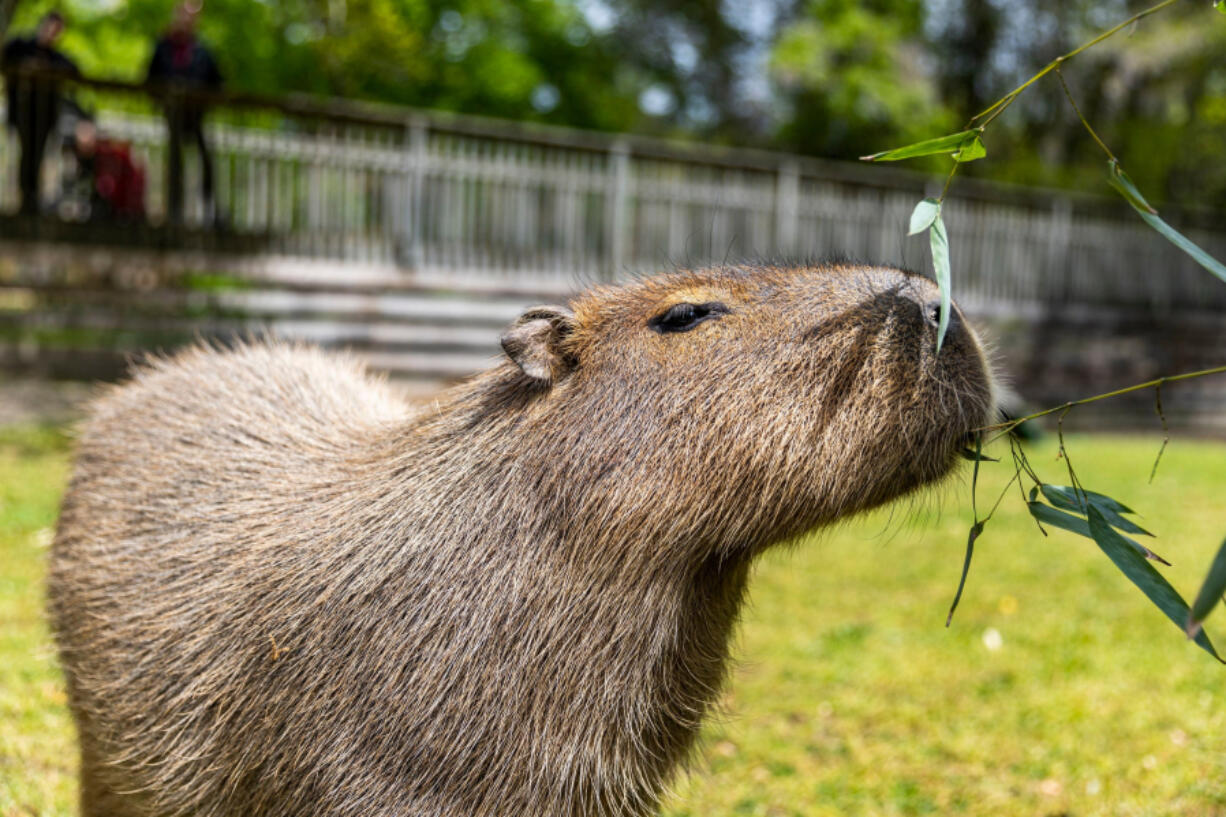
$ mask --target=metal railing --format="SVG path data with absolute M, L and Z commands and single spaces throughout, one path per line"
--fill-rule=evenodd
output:
M 843 256 L 922 269 L 928 264 L 925 240 L 904 237 L 906 220 L 917 198 L 934 191 L 934 179 L 892 169 L 856 166 L 760 151 L 734 150 L 353 103 L 233 94 L 192 94 L 115 82 L 62 78 L 60 85 L 92 100 L 101 136 L 124 143 L 146 175 L 144 220 L 155 227 L 257 238 L 260 251 L 271 255 L 495 277 L 529 276 L 580 281 L 613 278 L 625 272 L 751 258 Z M 1086 303 L 1164 308 L 1226 306 L 1226 288 L 1141 223 L 1127 208 L 1097 197 L 1067 195 L 959 180 L 945 208 L 960 299 L 985 304 Z M 187 150 L 185 208 L 178 224 L 166 191 L 175 184 L 166 173 L 167 125 L 160 108 L 177 101 L 209 106 L 207 136 L 215 162 L 216 219 L 202 207 L 199 161 Z M 53 221 L 91 218 L 59 201 L 72 173 L 72 153 L 51 146 L 43 170 L 43 197 Z M 1209 214 L 1166 214 L 1217 257 L 1226 257 L 1226 219 Z M 0 138 L 0 208 L 12 212 L 17 202 L 17 138 L 7 127 Z

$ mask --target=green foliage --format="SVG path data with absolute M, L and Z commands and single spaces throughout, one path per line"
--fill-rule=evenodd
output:
M 1200 632 L 1202 623 L 1226 592 L 1226 540 L 1217 553 L 1210 567 L 1207 575 L 1193 603 L 1185 625 L 1189 637 L 1194 637 Z
M 846 0 L 809 0 L 793 22 L 782 31 L 771 52 L 771 73 L 789 107 L 789 117 L 779 137 L 786 148 L 822 155 L 848 158 L 861 155 L 865 144 L 913 140 L 925 134 L 946 129 L 953 119 L 941 100 L 934 80 L 924 69 L 928 49 L 923 40 L 923 4 L 915 0 L 863 3 Z
M 1112 526 L 1126 532 L 1150 536 L 1154 535 L 1121 515 L 1136 513 L 1112 498 L 1078 487 L 1074 487 L 1043 484 L 1040 488 L 1041 494 L 1055 507 L 1086 514 L 1088 506 L 1095 507 Z
M 963 163 L 977 160 L 986 156 L 986 149 L 983 143 L 980 135 L 976 134 L 973 138 L 963 143 L 958 151 L 953 156 L 956 162 Z
M 1028 510 L 1037 523 L 1065 530 L 1087 538 L 1093 538 L 1085 515 L 1088 511 L 1081 511 L 1081 516 L 1054 508 L 1032 498 L 1027 503 Z M 1122 538 L 1143 557 L 1169 565 L 1167 561 L 1153 551 L 1130 538 Z
M 941 303 L 941 313 L 939 318 L 937 338 L 937 350 L 939 354 L 947 330 L 951 305 L 951 276 L 948 239 L 941 215 L 941 204 L 939 200 L 928 198 L 918 203 L 914 209 L 909 221 L 909 235 L 914 235 L 926 230 L 929 231 L 930 245 L 936 280 L 940 291 Z M 945 137 L 939 140 L 930 140 L 948 145 L 955 137 Z M 899 150 L 920 149 L 919 144 Z M 929 152 L 946 152 L 946 146 Z M 980 455 L 977 451 L 973 459 L 979 459 Z M 926 154 L 912 153 L 913 156 Z M 963 144 L 960 140 L 953 144 Z M 962 133 L 954 135 L 961 138 Z
M 895 161 L 931 155 L 948 154 L 960 162 L 980 158 L 986 154 L 981 141 L 978 130 L 965 130 L 958 133 L 926 140 L 906 146 L 861 157 L 865 161 Z
M 233 88 L 272 93 L 299 92 L 341 96 L 585 127 L 684 136 L 850 158 L 865 153 L 865 145 L 905 144 L 954 129 L 1003 91 L 1009 79 L 1039 67 L 1129 8 L 1123 0 L 870 0 L 806 0 L 748 4 L 650 0 L 208 0 L 201 24 L 203 35 L 214 47 Z M 1203 4 L 1186 2 L 1145 21 L 1125 40 L 1107 42 L 1077 59 L 1085 67 L 1069 80 L 1109 142 L 1119 148 L 1139 185 L 1164 201 L 1226 208 L 1226 72 L 1218 55 L 1226 51 L 1226 25 L 1205 25 Z M 167 25 L 173 0 L 20 0 L 14 31 L 29 30 L 43 10 L 61 6 L 70 20 L 62 45 L 89 74 L 135 80 L 142 76 L 153 38 Z M 971 173 L 1021 183 L 1084 188 L 1095 182 L 1084 161 L 1092 148 L 1076 137 L 1079 124 L 1047 93 L 1034 95 L 993 130 L 993 162 L 974 164 Z M 648 91 L 664 99 L 664 108 L 649 115 L 639 105 Z M 974 159 L 982 146 L 972 143 L 961 159 Z
M 1137 553 L 1121 535 L 1112 528 L 1097 507 L 1089 505 L 1087 515 L 1090 531 L 1094 540 L 1123 573 L 1178 627 L 1183 628 L 1188 620 L 1190 611 L 1186 602 L 1162 575 Z M 1221 658 L 1202 629 L 1193 639 L 1198 645 L 1221 663 Z
M 1226 283 L 1226 266 L 1214 258 L 1173 228 L 1158 216 L 1157 212 L 1144 198 L 1128 176 L 1114 159 L 1108 161 L 1109 169 L 1108 182 L 1123 195 L 1147 224 L 1203 267 Z
M 348 0 L 323 4 L 301 0 L 210 0 L 200 20 L 201 37 L 213 47 L 231 89 L 268 93 L 304 92 L 625 131 L 641 124 L 636 98 L 648 79 L 622 69 L 613 37 L 594 31 L 576 4 L 567 0 Z M 142 80 L 154 39 L 168 25 L 175 0 L 116 0 L 103 8 L 90 0 L 69 0 L 65 8 L 69 22 L 61 44 L 87 74 L 131 80 Z M 13 27 L 29 29 L 47 8 L 64 5 L 51 0 L 31 0 L 22 4 Z
M 948 238 L 943 220 L 938 211 L 929 229 L 930 245 L 936 280 L 940 293 L 941 311 L 938 323 L 936 350 L 939 355 L 948 326 L 951 309 L 951 275 Z
M 1053 59 L 1028 79 L 972 117 L 964 131 L 861 157 L 865 161 L 890 161 L 934 155 L 956 150 L 944 191 L 939 199 L 921 201 L 913 212 L 909 234 L 916 234 L 918 223 L 930 223 L 929 233 L 937 282 L 941 289 L 943 307 L 936 345 L 939 353 L 946 329 L 950 279 L 948 243 L 940 216 L 940 204 L 961 164 L 987 155 L 980 138 L 985 129 L 1015 103 L 1025 91 L 1047 75 L 1057 78 L 1078 120 L 1095 142 L 1109 157 L 1109 181 L 1152 228 L 1216 276 L 1226 282 L 1226 267 L 1161 219 L 1120 166 L 1119 162 L 1089 123 L 1074 98 L 1061 69 L 1066 62 L 1101 43 L 1129 25 L 1172 5 L 1176 0 L 1164 0 L 1136 14 L 1083 44 Z M 929 221 L 930 212 L 936 215 Z
M 930 228 L 940 213 L 941 204 L 937 199 L 927 198 L 917 203 L 910 218 L 908 235 L 915 235 Z

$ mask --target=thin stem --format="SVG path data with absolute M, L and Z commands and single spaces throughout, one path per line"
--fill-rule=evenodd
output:
M 938 199 L 938 203 L 943 202 L 945 197 L 949 190 L 955 175 L 961 163 L 955 160 L 947 177 L 941 193 Z
M 1226 373 L 1226 365 L 1218 367 L 1159 378 L 1149 381 L 1089 397 L 1076 400 L 1008 421 L 982 427 L 976 431 L 999 431 L 1006 433 L 1025 422 L 1074 407 L 1091 403 L 1158 386 L 1162 384 Z
M 972 485 L 972 509 L 974 524 L 979 523 L 977 507 L 977 487 L 982 449 L 982 441 L 983 437 L 982 433 L 976 433 L 975 438 L 975 458 L 973 466 Z
M 1155 386 L 1155 410 L 1161 422 L 1164 435 L 1162 443 L 1153 465 L 1149 481 L 1152 485 L 1160 461 L 1165 450 L 1169 442 L 1169 427 L 1162 406 L 1161 395 L 1162 381 Z
M 1118 164 L 1118 160 L 1109 148 L 1098 135 L 1082 113 L 1074 98 L 1061 70 L 1057 68 L 1055 73 L 1071 106 L 1076 113 L 1084 127 L 1107 155 L 1110 160 Z
M 1112 36 L 1119 31 L 1141 19 L 1179 1 L 1177 0 L 1164 0 L 1158 4 L 1136 14 L 1086 43 L 1067 53 L 1058 57 L 1012 91 L 972 118 L 970 125 L 985 117 L 989 117 L 981 124 L 985 126 L 1002 113 L 1021 93 L 1048 73 L 1059 68 L 1060 64 Z
M 1010 437 L 1011 453 L 1014 459 L 1015 468 L 1019 468 L 1025 472 L 1036 486 L 1040 486 L 1044 483 L 1038 476 L 1030 464 L 1026 455 L 1020 444 L 1014 445 L 1014 440 Z
M 985 523 L 992 518 L 1012 484 L 1020 479 L 1021 474 L 1020 470 L 1016 470 L 1013 476 L 1002 490 L 987 516 L 981 521 Z M 1023 492 L 1023 500 L 1025 496 Z

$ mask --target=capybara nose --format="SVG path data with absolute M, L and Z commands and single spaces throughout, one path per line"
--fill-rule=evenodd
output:
M 924 320 L 933 327 L 938 327 L 941 318 L 942 306 L 940 298 L 927 301 L 923 306 Z M 947 331 L 947 335 L 960 331 L 961 323 L 960 311 L 951 302 Z

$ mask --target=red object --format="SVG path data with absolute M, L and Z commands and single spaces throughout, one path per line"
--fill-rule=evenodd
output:
M 194 35 L 189 32 L 172 32 L 168 37 L 171 47 L 172 63 L 177 70 L 184 71 L 189 67 L 193 59 L 196 42 Z
M 129 143 L 100 139 L 97 143 L 94 163 L 95 188 L 99 197 L 109 205 L 112 214 L 121 217 L 144 218 L 145 171 L 133 162 Z

